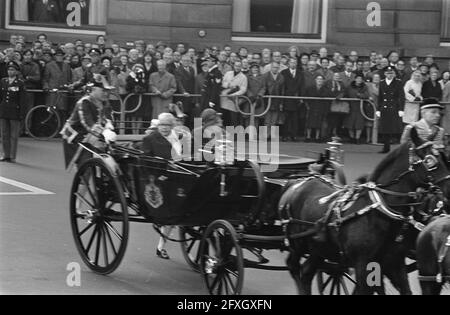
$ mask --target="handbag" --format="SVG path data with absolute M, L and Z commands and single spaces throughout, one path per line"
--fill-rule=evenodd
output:
M 350 112 L 350 104 L 347 102 L 346 101 L 334 100 L 331 105 L 331 107 L 330 111 L 333 113 L 349 114 Z

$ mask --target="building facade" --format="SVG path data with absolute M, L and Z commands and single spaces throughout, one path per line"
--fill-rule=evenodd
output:
M 362 0 L 138 0 L 1 0 L 0 5 L 0 41 L 6 44 L 12 34 L 23 35 L 29 43 L 40 33 L 47 33 L 51 41 L 60 43 L 76 39 L 91 39 L 100 34 L 105 34 L 109 40 L 124 44 L 139 39 L 155 43 L 161 40 L 173 44 L 180 42 L 188 43 L 199 49 L 209 46 L 229 44 L 235 48 L 246 46 L 251 50 L 266 47 L 278 47 L 285 49 L 296 44 L 303 51 L 326 47 L 347 52 L 354 49 L 366 56 L 371 50 L 387 52 L 392 49 L 400 50 L 404 56 L 432 54 L 439 58 L 450 57 L 448 49 L 450 45 L 450 0 L 380 0 L 376 1 Z

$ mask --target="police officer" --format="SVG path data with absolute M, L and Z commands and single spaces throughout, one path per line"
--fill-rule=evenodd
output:
M 405 143 L 411 140 L 411 130 L 415 128 L 419 137 L 426 142 L 432 142 L 435 149 L 444 149 L 444 141 L 445 133 L 444 129 L 439 126 L 444 108 L 437 99 L 431 98 L 424 100 L 421 104 L 421 113 L 422 119 L 417 122 L 411 124 L 406 127 L 402 137 L 401 143 Z
M 376 113 L 379 118 L 379 130 L 381 135 L 384 135 L 384 148 L 380 153 L 384 154 L 390 152 L 392 136 L 401 134 L 403 130 L 402 118 L 404 115 L 405 97 L 402 82 L 394 77 L 396 76 L 394 67 L 389 66 L 384 69 L 386 79 L 381 82 L 378 102 L 379 106 L 377 113 Z
M 0 160 L 2 162 L 16 163 L 16 158 L 18 141 L 20 134 L 20 130 L 21 120 L 25 119 L 26 111 L 26 89 L 24 81 L 20 80 L 18 76 L 20 69 L 19 65 L 16 62 L 12 61 L 7 64 L 7 69 L 8 77 L 2 79 L 0 83 L 0 117 L 1 135 L 3 150 L 3 156 Z

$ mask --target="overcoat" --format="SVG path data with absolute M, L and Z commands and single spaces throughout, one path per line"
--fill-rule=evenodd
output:
M 398 79 L 394 79 L 389 86 L 385 80 L 381 81 L 379 90 L 380 89 L 378 101 L 379 110 L 381 114 L 379 122 L 379 134 L 401 134 L 403 130 L 402 125 L 402 120 L 399 115 L 399 111 L 404 111 L 405 102 L 405 98 L 403 86 L 402 82 Z

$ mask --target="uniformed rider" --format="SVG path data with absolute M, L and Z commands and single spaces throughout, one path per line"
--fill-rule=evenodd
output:
M 411 130 L 415 128 L 419 137 L 426 142 L 432 142 L 435 149 L 444 149 L 444 141 L 445 133 L 444 129 L 439 126 L 444 108 L 437 99 L 431 98 L 424 100 L 421 104 L 421 115 L 422 119 L 417 122 L 411 124 L 406 127 L 402 136 L 401 143 L 405 143 L 411 140 Z
M 68 167 L 73 163 L 79 164 L 92 156 L 88 151 L 80 150 L 78 144 L 82 143 L 95 152 L 101 152 L 106 149 L 106 145 L 116 141 L 117 136 L 114 130 L 112 112 L 111 108 L 107 105 L 108 93 L 111 88 L 104 77 L 96 75 L 93 82 L 88 85 L 89 93 L 78 101 L 71 116 L 67 122 L 61 134 L 65 140 L 66 166 Z

